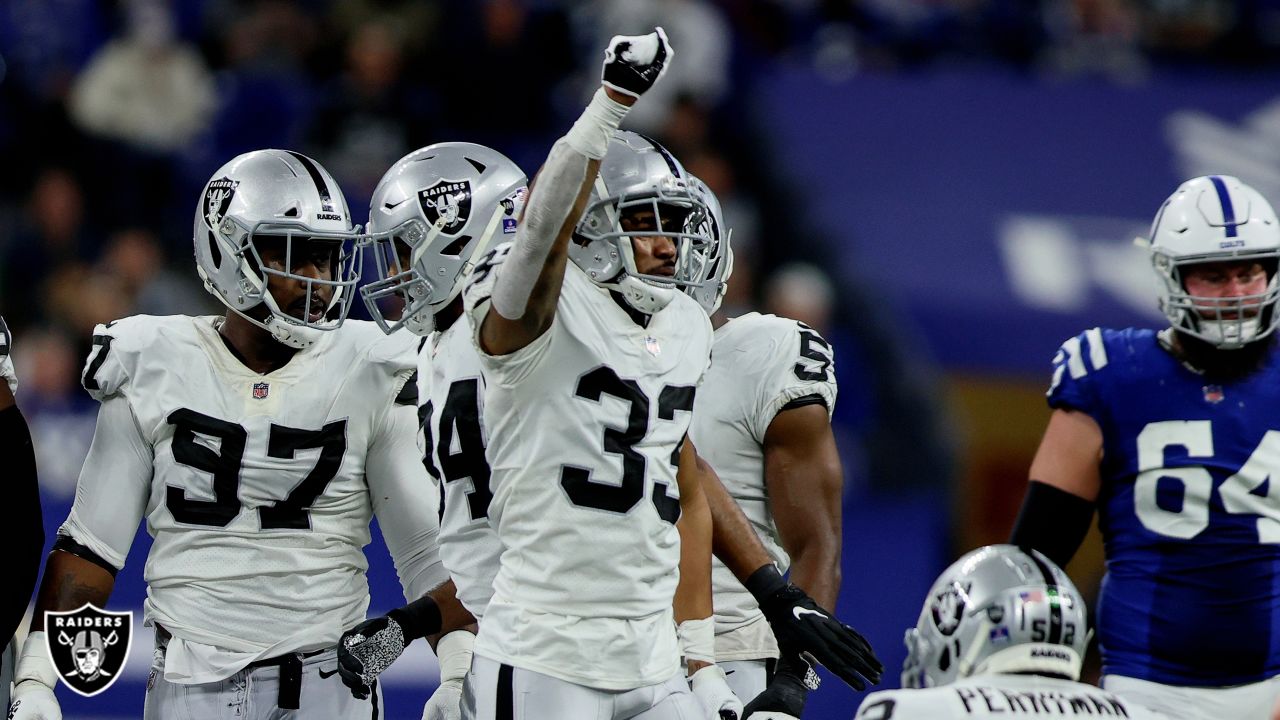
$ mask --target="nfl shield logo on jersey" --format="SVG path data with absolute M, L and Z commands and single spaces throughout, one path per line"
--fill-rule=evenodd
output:
M 254 383 L 252 387 L 252 398 L 259 400 L 267 398 L 269 393 L 269 383 L 261 382 L 263 383 Z
M 115 682 L 127 659 L 131 645 L 133 612 L 108 612 L 89 603 L 77 610 L 69 612 L 45 612 L 46 643 L 51 661 L 62 680 L 72 691 L 89 698 L 103 692 Z
M 455 234 L 463 228 L 468 220 L 471 207 L 471 186 L 468 180 L 457 181 L 442 179 L 433 186 L 419 191 L 418 197 L 425 217 L 433 226 L 438 227 L 441 234 L 450 235 Z

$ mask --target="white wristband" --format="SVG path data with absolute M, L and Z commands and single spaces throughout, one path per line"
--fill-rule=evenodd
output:
M 475 634 L 465 630 L 458 630 L 449 633 L 440 639 L 437 644 L 436 652 L 440 668 L 440 678 L 442 683 L 451 680 L 460 680 L 464 679 L 471 667 Z
M 571 148 L 589 158 L 599 160 L 604 158 L 614 131 L 618 129 L 619 125 L 629 108 L 609 98 L 602 86 L 596 91 L 587 107 L 565 136 L 565 139 Z
M 22 652 L 15 669 L 14 678 L 15 684 L 27 680 L 34 680 L 50 688 L 54 688 L 57 682 L 58 674 L 50 658 L 45 631 L 35 631 L 29 633 L 23 645 Z
M 702 619 L 686 620 L 678 625 L 677 630 L 680 647 L 686 663 L 693 662 L 715 663 L 715 644 L 714 621 L 712 617 Z

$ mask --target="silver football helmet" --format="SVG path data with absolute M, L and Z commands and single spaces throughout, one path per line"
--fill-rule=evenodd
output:
M 1280 292 L 1276 262 L 1280 257 L 1280 224 L 1269 202 L 1253 188 L 1230 176 L 1202 176 L 1184 182 L 1163 204 L 1154 219 L 1147 244 L 1151 251 L 1154 268 L 1161 281 L 1160 306 L 1173 328 L 1223 349 L 1233 349 L 1264 338 L 1273 333 L 1280 318 L 1276 305 Z M 1269 272 L 1269 282 L 1263 293 L 1226 299 L 1191 296 L 1185 288 L 1183 271 L 1190 264 L 1257 259 Z
M 193 240 L 198 272 L 207 290 L 231 310 L 271 333 L 276 340 L 292 347 L 305 348 L 319 339 L 318 332 L 338 328 L 347 317 L 360 273 L 360 254 L 355 248 L 359 227 L 353 227 L 344 195 L 333 177 L 313 159 L 292 151 L 269 149 L 241 154 L 217 170 L 205 186 L 194 216 Z M 279 306 L 267 288 L 270 276 L 306 283 L 305 306 L 291 314 Z M 329 253 L 329 278 L 318 278 L 295 272 L 295 262 L 315 255 L 317 251 Z M 282 242 L 285 258 L 282 268 L 264 264 L 258 244 L 270 240 Z M 322 300 L 319 289 L 330 288 L 332 296 L 322 308 L 312 304 Z M 262 304 L 269 311 L 264 318 L 256 318 L 247 313 Z
M 390 333 L 404 326 L 417 335 L 428 335 L 434 328 L 434 314 L 456 297 L 475 259 L 481 256 L 491 243 L 514 234 L 525 202 L 527 179 L 518 166 L 496 150 L 472 143 L 450 142 L 426 146 L 403 157 L 386 172 L 372 195 L 365 243 L 372 246 L 379 278 L 360 289 L 367 309 L 384 332 Z M 388 319 L 380 302 L 397 295 L 406 302 L 399 320 Z
M 706 235 L 712 238 L 712 243 L 708 252 L 709 262 L 704 265 L 705 274 L 703 282 L 685 287 L 685 291 L 698 302 L 709 315 L 714 314 L 719 308 L 727 291 L 729 279 L 732 273 L 734 258 L 731 243 L 732 229 L 726 226 L 721 205 L 717 197 L 706 184 L 694 176 L 690 176 L 690 184 L 696 192 L 701 194 L 708 209 L 704 222 L 708 226 L 697 230 L 699 235 Z
M 615 131 L 583 216 L 576 226 L 568 255 L 596 284 L 619 292 L 633 308 L 649 315 L 661 309 L 680 291 L 693 292 L 702 287 L 715 287 L 708 271 L 714 260 L 708 208 L 704 194 L 690 184 L 690 175 L 665 148 L 644 136 L 630 131 Z M 668 236 L 677 249 L 674 276 L 643 274 L 637 271 L 631 238 L 642 236 Z M 623 220 L 648 212 L 652 230 L 624 230 Z
M 1089 639 L 1085 604 L 1075 586 L 1060 568 L 1038 551 L 1024 551 L 1013 545 L 991 545 L 967 553 L 943 572 L 930 591 L 915 627 L 907 630 L 904 640 L 908 651 L 901 677 L 903 688 L 938 687 L 975 674 L 1024 672 L 1057 675 L 1076 681 Z

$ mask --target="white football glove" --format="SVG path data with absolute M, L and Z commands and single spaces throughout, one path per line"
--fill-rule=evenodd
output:
M 9 720 L 62 720 L 62 712 L 52 689 L 57 681 L 57 673 L 49 657 L 44 631 L 36 631 L 28 634 L 14 672 L 15 685 L 8 714 Z
M 421 720 L 461 720 L 461 703 L 464 680 L 470 669 L 475 635 L 465 629 L 447 633 L 437 644 L 436 651 L 439 663 L 441 683 L 425 705 Z
M 4 379 L 9 386 L 11 393 L 16 393 L 18 382 L 11 355 L 12 347 L 12 337 L 2 316 L 0 319 L 0 378 Z
M 657 27 L 654 32 L 640 36 L 614 36 L 609 42 L 602 68 L 602 84 L 618 92 L 638 98 L 653 86 L 665 71 L 667 64 L 675 54 L 662 27 Z
M 36 680 L 26 680 L 16 685 L 13 691 L 10 708 L 8 714 L 9 720 L 62 720 L 62 714 L 54 693 L 51 688 Z
M 706 716 L 712 720 L 740 720 L 743 715 L 744 705 L 727 684 L 726 674 L 719 666 L 712 664 L 699 669 L 689 679 L 692 690 L 706 712 Z

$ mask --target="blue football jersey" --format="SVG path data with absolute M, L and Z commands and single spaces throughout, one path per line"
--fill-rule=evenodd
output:
M 1263 368 L 1242 379 L 1215 385 L 1183 365 L 1162 348 L 1156 333 L 1149 330 L 1102 330 L 1095 328 L 1065 342 L 1055 359 L 1049 405 L 1088 413 L 1099 425 L 1105 438 L 1098 506 L 1108 563 L 1098 607 L 1098 630 L 1106 673 L 1183 686 L 1224 686 L 1253 682 L 1280 674 L 1280 465 L 1280 371 L 1274 351 Z

